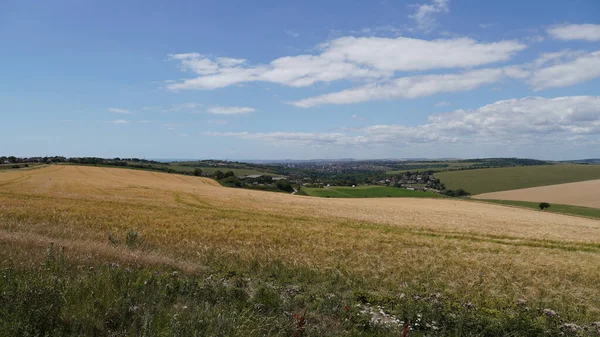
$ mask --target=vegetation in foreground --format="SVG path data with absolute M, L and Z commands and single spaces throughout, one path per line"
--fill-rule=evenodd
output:
M 220 259 L 204 260 L 208 271 L 186 274 L 167 266 L 155 267 L 121 264 L 116 262 L 87 266 L 70 262 L 66 251 L 50 243 L 43 262 L 28 269 L 14 268 L 15 261 L 4 261 L 0 274 L 0 334 L 8 336 L 71 336 L 129 335 L 158 336 L 162 335 L 229 336 L 399 336 L 404 327 L 410 328 L 413 336 L 598 336 L 600 322 L 582 326 L 565 321 L 552 309 L 531 307 L 524 299 L 513 303 L 502 300 L 487 304 L 502 307 L 498 310 L 475 306 L 470 302 L 415 287 L 398 294 L 371 293 L 364 281 L 337 271 L 324 272 L 303 268 L 288 268 L 277 261 L 265 266 L 257 263 L 246 266 L 227 263 Z
M 596 208 L 585 207 L 569 205 L 557 204 L 553 203 L 548 206 L 544 205 L 543 212 L 549 212 L 572 215 L 588 217 L 593 218 L 600 219 L 600 209 Z M 473 199 L 483 202 L 487 202 L 520 207 L 534 209 L 540 209 L 543 203 L 522 201 L 501 200 L 483 199 Z
M 438 198 L 443 196 L 432 192 L 424 191 L 415 191 L 402 188 L 378 186 L 340 187 L 336 186 L 334 187 L 312 188 L 303 187 L 301 190 L 307 194 L 305 195 L 330 198 L 372 198 L 395 197 L 399 197 L 422 198 L 426 197 L 431 198 Z
M 555 216 L 547 213 L 451 199 L 346 199 L 303 198 L 282 194 L 223 188 L 210 179 L 152 172 L 91 167 L 51 166 L 35 170 L 0 173 L 0 301 L 7 306 L 0 306 L 0 335 L 148 335 L 190 335 L 192 330 L 209 335 L 297 335 L 313 336 L 334 335 L 399 336 L 404 322 L 409 321 L 415 336 L 432 335 L 522 336 L 595 335 L 593 323 L 600 320 L 600 269 L 599 222 L 591 219 Z M 306 325 L 299 324 L 306 309 Z
M 544 165 L 521 167 L 489 168 L 490 169 L 452 171 L 435 173 L 435 177 L 439 179 L 448 189 L 457 189 L 461 188 L 474 195 L 482 193 L 517 189 L 582 181 L 589 180 L 600 179 L 600 165 L 566 164 L 558 164 L 554 165 Z

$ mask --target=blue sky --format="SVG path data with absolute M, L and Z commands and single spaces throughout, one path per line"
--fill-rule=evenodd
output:
M 348 158 L 475 157 L 511 156 L 556 159 L 600 157 L 600 3 L 596 0 L 543 1 L 468 1 L 464 0 L 358 1 L 51 1 L 5 0 L 0 3 L 0 114 L 2 123 L 0 155 L 34 156 L 45 155 L 165 158 L 274 159 Z

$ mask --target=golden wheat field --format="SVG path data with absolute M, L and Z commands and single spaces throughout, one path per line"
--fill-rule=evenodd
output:
M 598 316 L 600 308 L 600 221 L 590 219 L 452 199 L 327 199 L 221 187 L 211 179 L 134 170 L 75 166 L 49 166 L 40 169 L 0 173 L 0 259 L 18 268 L 40 261 L 49 242 L 57 243 L 69 250 L 69 258 L 78 263 L 115 260 L 146 265 L 170 265 L 191 273 L 202 268 L 203 255 L 213 254 L 238 261 L 280 262 L 291 267 L 317 268 L 361 277 L 382 289 L 400 292 L 404 286 L 417 284 L 428 289 L 451 292 L 477 303 L 485 298 L 523 299 L 560 309 L 577 308 Z M 109 233 L 123 234 L 129 229 L 136 229 L 144 239 L 145 249 L 133 251 L 111 245 L 107 239 Z
M 520 201 L 543 202 L 598 208 L 600 208 L 600 180 L 590 180 L 579 182 L 553 185 L 496 192 L 485 193 L 474 196 L 474 198 L 481 199 L 512 200 Z

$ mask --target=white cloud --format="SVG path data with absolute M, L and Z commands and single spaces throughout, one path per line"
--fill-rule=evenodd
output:
M 600 77 L 600 51 L 584 54 L 580 52 L 573 52 L 565 51 L 557 53 L 545 54 L 535 62 L 538 64 L 544 64 L 552 61 L 555 64 L 535 70 L 528 82 L 535 90 L 542 90 L 547 88 L 568 86 L 576 84 Z M 564 60 L 565 57 L 573 59 L 568 61 Z
M 448 6 L 449 0 L 432 0 L 431 3 L 416 5 L 416 10 L 414 14 L 409 16 L 411 18 L 415 20 L 418 28 L 427 32 L 432 30 L 435 26 L 435 16 L 440 13 L 446 13 L 450 11 Z
M 296 32 L 289 30 L 287 32 L 286 30 L 286 35 L 287 35 L 293 38 L 296 38 L 300 36 L 300 34 Z
M 172 104 L 172 105 L 165 108 L 159 108 L 164 112 L 177 112 L 181 111 L 198 112 L 198 109 L 203 107 L 203 104 L 197 103 L 181 103 L 179 104 Z
M 294 132 L 279 132 L 257 133 L 240 132 L 234 133 L 205 132 L 204 135 L 235 137 L 245 139 L 259 140 L 273 144 L 287 143 L 285 144 L 320 146 L 367 146 L 391 144 L 444 143 L 462 143 L 519 144 L 538 145 L 537 141 L 547 142 L 564 142 L 564 139 L 577 139 L 581 141 L 597 142 L 600 135 L 600 96 L 567 96 L 554 98 L 530 97 L 500 101 L 472 110 L 457 110 L 447 113 L 435 114 L 430 116 L 426 124 L 413 126 L 403 125 L 374 125 L 362 128 L 330 133 Z
M 200 103 L 190 102 L 185 103 L 178 103 L 165 106 L 152 106 L 144 107 L 140 110 L 147 111 L 157 111 L 169 113 L 174 112 L 184 112 L 197 113 L 201 112 L 204 105 Z
M 589 53 L 582 51 L 561 50 L 563 51 L 541 54 L 539 58 L 528 64 L 507 66 L 500 68 L 486 68 L 459 73 L 403 77 L 369 84 L 332 93 L 307 98 L 288 103 L 297 107 L 308 108 L 328 104 L 348 104 L 364 102 L 374 100 L 411 99 L 439 94 L 472 90 L 487 84 L 497 83 L 506 79 L 524 79 L 535 91 L 553 87 L 562 87 L 577 84 L 589 80 L 600 77 L 600 51 Z
M 556 39 L 565 40 L 577 40 L 596 41 L 600 41 L 600 24 L 568 24 L 566 25 L 561 25 L 552 27 L 547 30 L 549 35 Z
M 438 101 L 435 105 L 435 107 L 440 107 L 449 106 L 450 104 L 449 102 L 441 101 L 439 103 Z
M 278 58 L 267 64 L 249 65 L 245 59 L 230 59 L 225 63 L 221 57 L 215 59 L 196 53 L 169 55 L 170 59 L 179 62 L 180 68 L 195 73 L 197 77 L 170 84 L 166 87 L 171 90 L 198 89 L 214 89 L 251 82 L 271 82 L 293 87 L 303 87 L 312 85 L 317 82 L 330 82 L 340 80 L 379 80 L 392 78 L 397 71 L 422 71 L 436 69 L 468 68 L 508 60 L 517 52 L 527 47 L 523 44 L 516 41 L 502 41 L 484 44 L 468 38 L 428 40 L 401 37 L 395 38 L 367 37 L 354 37 L 348 36 L 338 38 L 317 46 L 321 54 L 289 56 Z
M 244 107 L 231 106 L 227 107 L 214 107 L 207 110 L 207 112 L 208 112 L 212 114 L 227 115 L 231 115 L 246 114 L 256 111 L 254 108 Z
M 400 29 L 391 25 L 382 25 L 384 26 L 379 26 L 371 28 L 365 28 L 358 30 L 353 30 L 349 32 L 353 34 L 363 35 L 367 35 L 371 36 L 378 35 L 391 35 L 389 34 L 396 36 L 402 35 L 402 29 Z
M 510 72 L 507 72 L 500 68 L 488 69 L 474 70 L 457 74 L 435 75 L 428 75 L 399 78 L 382 85 L 376 84 L 372 84 L 356 88 L 348 89 L 342 91 L 304 99 L 289 103 L 295 106 L 303 108 L 308 108 L 326 104 L 346 104 L 363 102 L 373 100 L 379 100 L 399 98 L 412 99 L 444 92 L 455 92 L 472 90 L 483 85 L 498 82 L 506 77 L 510 77 Z
M 131 122 L 127 120 L 117 119 L 118 120 L 107 121 L 105 122 L 117 125 L 129 124 Z
M 208 120 L 209 124 L 221 125 L 225 125 L 228 124 L 228 121 L 224 120 Z
M 130 111 L 125 109 L 115 108 L 109 108 L 107 109 L 109 112 L 125 114 L 129 114 L 132 112 Z
M 139 120 L 137 121 L 136 122 L 136 123 L 143 124 L 148 124 L 153 122 L 149 120 Z

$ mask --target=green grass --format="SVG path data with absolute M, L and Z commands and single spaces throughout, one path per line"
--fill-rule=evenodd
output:
M 447 171 L 457 170 L 463 168 L 468 168 L 472 166 L 476 162 L 462 162 L 443 161 L 439 162 L 434 162 L 428 163 L 416 162 L 408 164 L 408 166 L 415 165 L 423 165 L 422 168 L 394 170 L 385 172 L 388 175 L 400 175 L 406 173 L 410 173 L 428 171 L 440 172 Z M 446 167 L 439 167 L 439 164 L 444 164 L 449 165 Z
M 427 191 L 413 191 L 402 188 L 378 186 L 360 186 L 355 188 L 349 187 L 335 187 L 313 188 L 301 188 L 307 195 L 320 197 L 341 198 L 371 198 L 394 197 L 410 197 L 414 198 L 425 197 L 434 198 L 443 197 L 443 196 Z
M 600 219 L 600 208 L 594 208 L 577 206 L 558 204 L 551 204 L 550 208 L 543 211 L 557 213 L 587 217 Z M 520 207 L 527 208 L 535 209 L 539 210 L 539 202 L 516 201 L 508 200 L 483 200 L 471 199 L 483 202 L 488 202 Z
M 147 268 L 108 263 L 91 268 L 69 262 L 67 254 L 50 245 L 45 261 L 34 270 L 23 270 L 5 265 L 15 261 L 2 261 L 0 271 L 0 335 L 5 336 L 302 336 L 400 336 L 404 322 L 410 322 L 413 336 L 594 336 L 594 331 L 576 333 L 564 332 L 561 319 L 542 310 L 500 300 L 494 304 L 503 310 L 477 307 L 462 299 L 413 287 L 404 288 L 402 294 L 369 291 L 370 285 L 350 274 L 286 267 L 275 261 L 267 265 L 223 263 L 222 259 L 207 259 L 205 265 L 210 268 L 199 274 L 185 274 L 166 267 Z M 390 320 L 383 324 L 373 318 L 383 311 Z M 299 323 L 304 312 L 307 324 Z
M 435 177 L 439 179 L 449 189 L 456 189 L 461 188 L 473 194 L 517 189 L 558 184 L 565 183 L 589 180 L 600 179 L 600 165 L 555 164 L 557 165 L 546 165 L 517 167 L 495 168 L 471 170 L 452 171 L 435 173 Z

